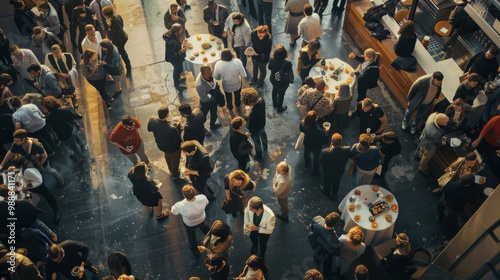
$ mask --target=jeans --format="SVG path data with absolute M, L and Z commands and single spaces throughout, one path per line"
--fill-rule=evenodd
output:
M 175 178 L 180 176 L 179 167 L 181 152 L 180 148 L 172 153 L 170 153 L 164 152 L 164 156 L 171 175 L 171 177 Z
M 234 92 L 234 102 L 237 109 L 240 108 L 241 104 L 241 98 L 240 94 L 241 92 L 241 88 L 233 92 L 230 92 L 224 90 L 224 92 L 226 99 L 226 105 L 229 110 L 232 111 L 233 107 L 233 94 Z
M 257 231 L 253 231 L 250 233 L 250 237 L 252 244 L 252 245 L 250 253 L 251 255 L 256 254 L 263 258 L 267 249 L 267 243 L 270 237 L 270 234 L 262 234 Z M 260 254 L 258 254 L 258 249 L 260 245 Z
M 276 108 L 282 108 L 283 106 L 284 96 L 288 87 L 284 88 L 281 88 L 273 86 L 272 93 L 272 97 L 273 107 Z
M 45 172 L 50 174 L 55 177 L 58 181 L 61 186 L 65 180 L 63 178 L 58 171 L 51 167 L 48 158 L 41 167 L 40 165 L 39 171 Z
M 261 128 L 256 134 L 252 134 L 251 137 L 254 142 L 255 145 L 256 157 L 262 157 L 263 150 L 267 152 L 268 146 L 268 142 L 267 135 L 265 131 L 265 128 Z
M 267 72 L 267 62 L 261 62 L 257 61 L 254 57 L 252 57 L 253 67 L 253 79 L 257 79 L 258 73 L 260 70 L 260 75 L 258 80 L 259 82 L 263 82 L 266 76 Z
M 203 233 L 205 235 L 209 232 L 210 228 L 207 225 L 205 221 L 204 221 L 199 224 L 194 226 L 189 226 L 184 223 L 183 223 L 186 230 L 188 236 L 189 246 L 191 251 L 195 253 L 199 252 L 197 248 L 198 244 L 198 242 L 196 236 L 196 229 L 199 228 Z
M 234 43 L 233 45 L 233 50 L 234 50 L 237 57 L 238 58 L 240 59 L 242 63 L 244 68 L 246 68 L 247 62 L 247 57 L 244 53 L 244 52 L 246 48 L 245 46 L 238 47 L 234 47 Z
M 28 137 L 29 136 L 36 138 L 37 138 L 44 147 L 47 153 L 50 155 L 54 153 L 55 143 L 53 138 L 51 134 L 48 130 L 47 125 L 42 128 L 32 133 L 28 133 Z
M 423 104 L 417 109 L 417 113 L 416 116 L 411 125 L 411 127 L 417 127 L 417 126 L 423 118 L 426 113 L 431 105 L 432 104 Z M 411 116 L 415 111 L 416 110 L 411 111 L 408 109 L 404 112 L 403 123 L 407 123 L 405 124 L 408 125 L 411 118 Z
M 92 86 L 96 88 L 99 93 L 101 97 L 104 101 L 108 101 L 109 97 L 106 91 L 106 79 L 104 76 L 104 78 L 97 80 L 87 80 Z
M 201 107 L 200 109 L 204 115 L 205 117 L 205 122 L 207 118 L 207 115 L 210 111 L 210 126 L 212 127 L 216 124 L 217 118 L 217 104 L 214 99 L 210 101 L 204 103 L 200 102 Z
M 57 202 L 53 195 L 51 193 L 45 185 L 43 182 L 40 186 L 30 189 L 28 190 L 31 192 L 36 193 L 44 197 L 47 201 L 49 205 L 54 213 L 59 212 L 59 210 Z
M 376 172 L 377 168 L 374 168 L 376 169 L 365 171 L 367 170 L 363 170 L 356 166 L 357 170 L 356 179 L 356 186 L 370 184 Z
M 172 66 L 174 67 L 173 74 L 174 86 L 177 88 L 181 84 L 180 77 L 183 71 L 183 67 L 182 62 L 171 62 Z
M 265 2 L 261 0 L 259 2 L 258 12 L 259 18 L 259 25 L 267 25 L 269 29 L 269 31 L 272 35 L 272 17 L 273 3 L 271 2 Z
M 143 142 L 141 141 L 139 148 L 134 154 L 131 154 L 125 155 L 134 165 L 138 162 L 137 157 L 138 156 L 140 160 L 141 161 L 147 163 L 145 164 L 149 164 L 150 162 L 148 157 L 145 151 Z

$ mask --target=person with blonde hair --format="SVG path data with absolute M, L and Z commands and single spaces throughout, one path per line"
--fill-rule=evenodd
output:
M 351 75 L 356 75 L 357 77 L 356 83 L 358 96 L 357 97 L 357 102 L 359 102 L 366 98 L 366 94 L 367 90 L 373 88 L 377 87 L 377 83 L 379 76 L 379 66 L 380 54 L 373 49 L 369 48 L 365 50 L 363 55 L 357 55 L 353 53 L 349 53 L 349 58 L 357 60 L 360 64 L 358 66 L 355 71 L 351 72 Z
M 254 254 L 249 257 L 250 258 L 246 261 L 246 265 L 243 271 L 236 280 L 237 279 L 242 280 L 265 280 L 265 276 L 267 275 L 268 271 L 268 269 L 265 263 L 263 258 Z
M 339 89 L 338 93 L 334 95 L 333 102 L 333 110 L 330 116 L 331 128 L 331 132 L 335 132 L 342 133 L 347 126 L 349 122 L 349 107 L 353 97 L 351 93 L 350 85 L 344 82 L 339 85 Z
M 340 277 L 344 277 L 348 269 L 352 262 L 353 262 L 363 254 L 366 248 L 364 241 L 364 232 L 360 226 L 354 226 L 349 230 L 347 234 L 344 234 L 338 238 L 341 245 L 341 250 L 339 259 L 340 261 L 337 266 L 341 268 L 339 273 Z
M 408 262 L 411 258 L 411 246 L 409 238 L 405 233 L 398 233 L 395 238 L 396 247 L 392 249 L 390 253 L 385 257 L 377 255 L 377 259 L 378 259 L 383 272 L 395 276 L 404 276 L 406 267 Z
M 252 31 L 251 36 L 252 45 L 254 52 L 252 56 L 253 68 L 253 77 L 251 81 L 250 80 L 250 85 L 257 84 L 257 88 L 262 87 L 267 73 L 266 68 L 267 64 L 270 59 L 270 55 L 272 47 L 272 37 L 270 33 L 267 25 L 260 25 Z M 260 76 L 258 77 L 259 72 L 260 70 Z
M 244 215 L 244 208 L 247 203 L 249 199 L 253 194 L 256 188 L 256 183 L 251 180 L 248 174 L 241 170 L 235 170 L 225 176 L 224 180 L 225 188 L 225 197 L 227 202 L 227 206 L 225 210 L 226 213 L 235 216 L 238 211 Z

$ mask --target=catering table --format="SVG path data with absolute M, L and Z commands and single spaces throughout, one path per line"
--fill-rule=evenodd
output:
M 184 71 L 191 71 L 195 77 L 196 77 L 200 70 L 200 67 L 205 64 L 211 66 L 212 70 L 213 70 L 215 64 L 220 58 L 220 54 L 223 47 L 222 40 L 214 35 L 215 39 L 211 42 L 210 37 L 213 35 L 207 34 L 195 34 L 186 39 L 188 43 L 192 44 L 192 49 L 188 49 L 186 52 L 186 55 L 184 63 Z M 211 48 L 205 50 L 205 54 L 202 54 L 202 44 L 206 42 L 211 45 Z M 221 50 L 217 49 L 221 45 Z M 206 62 L 202 61 L 206 57 Z M 198 56 L 195 56 L 195 53 L 198 53 Z M 198 36 L 202 37 L 198 40 Z M 217 44 L 220 40 L 221 44 Z M 214 52 L 214 56 L 210 55 Z M 190 58 L 194 58 L 193 60 Z
M 366 245 L 375 246 L 383 243 L 392 238 L 395 223 L 398 217 L 399 206 L 395 212 L 390 208 L 394 205 L 398 206 L 397 201 L 391 192 L 379 186 L 379 190 L 384 196 L 384 202 L 390 194 L 393 198 L 392 202 L 387 201 L 389 208 L 385 211 L 375 216 L 375 222 L 378 223 L 378 227 L 373 229 L 372 225 L 373 223 L 369 221 L 369 217 L 373 215 L 369 212 L 369 206 L 364 202 L 374 202 L 377 198 L 377 193 L 372 189 L 374 185 L 361 185 L 350 191 L 339 204 L 339 210 L 342 212 L 341 219 L 345 221 L 344 230 L 346 233 L 351 228 L 357 225 L 361 227 L 365 234 L 365 238 L 364 242 Z M 388 222 L 386 219 L 386 215 L 392 215 L 392 221 Z M 349 211 L 349 206 L 354 205 L 354 211 Z M 360 217 L 359 222 L 354 219 L 359 215 Z M 355 195 L 356 190 L 360 191 L 360 195 Z
M 323 77 L 325 81 L 328 86 L 326 93 L 333 94 L 339 93 L 337 86 L 344 82 L 350 82 L 351 93 L 356 80 L 356 76 L 351 74 L 354 70 L 352 66 L 345 62 L 337 58 L 333 58 L 331 59 L 325 59 L 326 65 L 324 66 L 328 66 L 328 70 L 322 66 L 320 60 L 310 71 L 310 76 L 314 78 Z M 335 69 L 339 68 L 340 66 L 344 69 L 338 76 L 337 80 L 330 78 Z

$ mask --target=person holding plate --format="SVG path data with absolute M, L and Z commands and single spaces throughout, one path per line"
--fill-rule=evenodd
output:
M 254 51 L 252 55 L 253 69 L 253 77 L 251 81 L 250 80 L 250 85 L 257 84 L 257 89 L 262 87 L 267 73 L 266 68 L 267 64 L 270 59 L 270 55 L 272 47 L 272 37 L 270 33 L 267 25 L 259 25 L 256 29 L 252 31 L 251 36 L 252 44 Z M 260 75 L 257 79 L 259 72 L 260 70 Z
M 206 7 L 203 10 L 203 16 L 204 20 L 208 25 L 208 30 L 209 34 L 212 34 L 217 37 L 222 39 L 225 48 L 227 48 L 227 37 L 224 37 L 223 34 L 225 26 L 225 23 L 229 15 L 227 8 L 224 6 L 216 3 L 215 0 L 209 0 Z

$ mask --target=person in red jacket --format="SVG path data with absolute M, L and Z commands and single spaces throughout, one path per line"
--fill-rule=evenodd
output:
M 489 167 L 493 170 L 497 170 L 500 166 L 500 114 L 491 118 L 486 124 L 481 131 L 477 139 L 472 143 L 472 147 L 477 148 L 483 157 Z M 484 137 L 484 141 L 482 141 Z
M 110 141 L 113 145 L 117 146 L 124 155 L 135 165 L 138 161 L 137 157 L 148 165 L 149 168 L 153 164 L 150 162 L 148 157 L 145 151 L 142 139 L 138 130 L 141 125 L 138 119 L 128 115 L 127 115 L 122 118 L 121 123 L 118 123 L 112 132 L 110 137 Z

